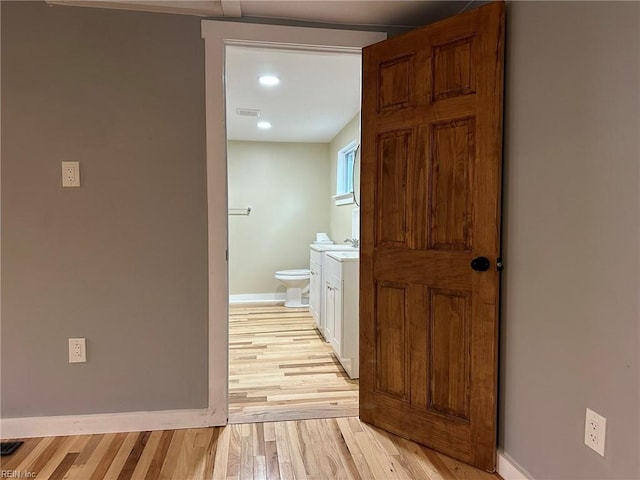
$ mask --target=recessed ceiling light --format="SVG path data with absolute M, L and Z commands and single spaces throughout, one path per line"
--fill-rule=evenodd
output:
M 272 75 L 263 75 L 258 78 L 260 84 L 267 86 L 274 86 L 280 83 L 280 81 L 279 77 Z
M 265 121 L 261 121 L 257 123 L 258 128 L 266 130 L 266 129 L 270 129 L 272 126 L 273 125 L 269 122 Z

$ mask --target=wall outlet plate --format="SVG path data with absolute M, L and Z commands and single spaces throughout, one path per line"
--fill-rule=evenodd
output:
M 80 178 L 79 161 L 63 161 L 62 164 L 62 187 L 80 187 Z
M 69 363 L 82 363 L 86 362 L 86 338 L 69 338 Z
M 606 419 L 597 413 L 588 408 L 586 409 L 585 430 L 584 442 L 587 446 L 595 451 L 602 456 L 604 456 L 606 427 Z

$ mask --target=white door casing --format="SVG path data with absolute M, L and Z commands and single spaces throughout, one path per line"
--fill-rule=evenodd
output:
M 227 259 L 228 239 L 228 216 L 225 106 L 225 45 L 266 46 L 273 48 L 280 48 L 348 53 L 360 53 L 363 47 L 386 39 L 386 33 L 295 27 L 203 20 L 201 26 L 202 37 L 205 42 L 206 147 L 208 222 L 208 298 L 209 308 L 208 379 L 209 385 L 208 406 L 210 425 L 226 425 L 228 413 L 228 265 Z

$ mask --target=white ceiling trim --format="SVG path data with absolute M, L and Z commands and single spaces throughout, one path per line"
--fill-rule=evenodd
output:
M 160 13 L 167 13 L 202 16 L 210 16 L 221 17 L 225 16 L 238 17 L 241 15 L 240 8 L 240 0 L 136 0 L 128 0 L 124 1 L 114 0 L 45 0 L 47 4 L 80 7 L 87 7 L 136 11 L 142 11 Z M 224 10 L 223 1 L 226 5 L 228 13 L 226 16 Z
M 345 53 L 360 54 L 363 49 L 358 48 L 343 46 L 304 45 L 291 43 L 283 43 L 267 42 L 233 39 L 225 39 L 224 44 L 227 46 L 238 46 L 262 48 L 267 48 L 275 50 L 285 50 L 302 51 L 315 52 L 338 53 Z M 296 27 L 286 27 L 289 28 L 298 28 Z M 240 23 L 236 23 L 235 25 L 240 25 Z

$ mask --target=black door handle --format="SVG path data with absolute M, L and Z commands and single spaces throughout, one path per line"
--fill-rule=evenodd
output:
M 488 258 L 484 257 L 475 257 L 471 262 L 471 267 L 474 271 L 478 271 L 482 272 L 487 271 L 490 267 L 490 262 Z

